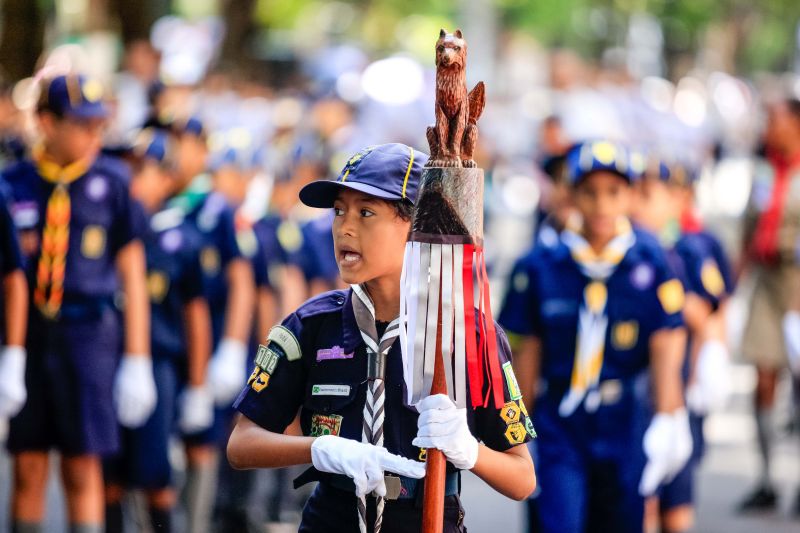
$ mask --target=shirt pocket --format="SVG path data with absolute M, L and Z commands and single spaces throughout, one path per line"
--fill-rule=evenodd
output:
M 301 421 L 304 435 L 320 436 L 330 434 L 360 440 L 363 416 L 364 396 L 361 392 L 362 384 L 356 380 L 340 379 L 315 379 L 308 383 L 306 388 Z

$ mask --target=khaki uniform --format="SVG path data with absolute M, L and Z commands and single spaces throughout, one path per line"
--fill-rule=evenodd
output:
M 754 263 L 751 275 L 754 279 L 754 287 L 749 309 L 749 314 L 742 340 L 742 352 L 746 359 L 763 368 L 774 369 L 783 368 L 788 364 L 782 329 L 782 318 L 792 301 L 800 302 L 800 167 L 791 171 L 778 236 L 778 260 L 773 264 Z M 774 170 L 765 160 L 757 163 L 748 207 L 745 217 L 745 242 L 749 245 L 752 241 L 759 217 L 769 207 L 774 181 Z

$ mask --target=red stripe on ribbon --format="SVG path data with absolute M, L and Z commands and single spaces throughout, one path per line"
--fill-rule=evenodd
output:
M 477 351 L 477 347 L 474 310 L 473 263 L 474 246 L 466 243 L 463 247 L 462 278 L 464 298 L 465 347 L 466 351 L 467 368 L 470 388 L 470 396 L 473 409 L 483 404 L 482 400 L 483 378 Z
M 485 303 L 483 307 L 485 308 L 486 334 L 484 346 L 488 349 L 485 353 L 488 357 L 488 367 L 491 384 L 491 389 L 494 399 L 495 409 L 501 409 L 504 403 L 503 378 L 498 356 L 496 330 L 492 314 L 489 285 L 489 281 L 486 269 L 485 258 L 482 248 L 480 254 L 480 259 L 478 267 L 481 268 L 484 286 L 481 291 L 485 298 Z M 488 399 L 485 405 L 488 405 Z

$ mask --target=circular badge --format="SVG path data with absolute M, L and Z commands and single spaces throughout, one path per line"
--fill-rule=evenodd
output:
M 630 278 L 631 285 L 640 290 L 647 290 L 652 286 L 655 275 L 652 265 L 642 263 L 638 265 L 631 271 Z
M 183 234 L 177 229 L 172 229 L 163 233 L 160 238 L 160 244 L 163 250 L 170 252 L 175 252 L 180 248 L 183 238 Z
M 108 192 L 108 184 L 105 178 L 101 176 L 94 176 L 89 181 L 87 187 L 87 195 L 92 201 L 98 202 L 104 199 Z

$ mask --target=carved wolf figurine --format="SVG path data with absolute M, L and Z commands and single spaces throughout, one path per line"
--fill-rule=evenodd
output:
M 436 86 L 435 125 L 427 128 L 427 136 L 431 155 L 426 167 L 475 167 L 476 163 L 472 159 L 478 132 L 477 122 L 485 106 L 485 90 L 483 82 L 479 82 L 468 95 L 466 83 L 466 67 L 467 45 L 460 29 L 449 35 L 443 28 L 436 45 Z

